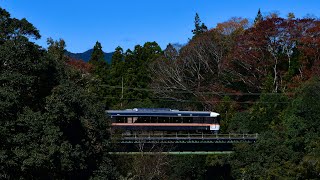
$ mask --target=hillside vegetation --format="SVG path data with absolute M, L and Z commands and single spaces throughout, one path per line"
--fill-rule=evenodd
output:
M 311 18 L 297 19 L 291 12 L 286 19 L 273 14 L 264 18 L 259 12 L 253 24 L 244 18 L 233 18 L 220 24 L 209 30 L 196 14 L 194 36 L 179 51 L 170 44 L 164 50 L 155 42 L 149 42 L 124 51 L 121 47 L 117 47 L 112 55 L 111 63 L 107 63 L 100 43 L 96 42 L 88 62 L 66 56 L 65 41 L 48 39 L 48 49 L 42 48 L 29 40 L 41 38 L 39 31 L 28 20 L 12 18 L 6 10 L 0 9 L 0 179 L 144 179 L 212 179 L 213 175 L 216 179 L 318 179 L 320 171 L 320 82 L 318 78 L 320 74 L 320 20 Z M 105 109 L 122 109 L 134 107 L 162 107 L 191 110 L 207 110 L 219 112 L 222 116 L 221 133 L 259 133 L 259 140 L 253 144 L 240 144 L 235 146 L 233 154 L 226 156 L 141 156 L 117 157 L 108 155 L 108 151 L 112 148 L 108 142 L 110 137 L 109 131 L 110 123 L 105 115 Z

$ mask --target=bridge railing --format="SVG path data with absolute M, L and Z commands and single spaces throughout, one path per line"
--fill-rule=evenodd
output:
M 201 139 L 242 139 L 240 138 L 247 139 L 256 139 L 258 138 L 258 134 L 231 134 L 233 133 L 227 134 L 203 134 L 205 133 L 199 134 L 178 134 L 180 133 L 172 134 L 141 134 L 135 133 L 137 134 L 122 134 L 119 136 L 116 137 L 119 138 L 124 139 L 128 139 L 155 138 L 160 138 L 164 139 L 168 138 L 185 139 L 191 138 L 194 139 L 194 138 Z

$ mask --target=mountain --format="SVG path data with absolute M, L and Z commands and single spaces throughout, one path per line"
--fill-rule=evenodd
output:
M 86 62 L 88 62 L 90 59 L 91 55 L 93 51 L 93 49 L 90 49 L 82 53 L 73 53 L 68 51 L 67 50 L 65 54 L 70 57 L 77 59 L 80 59 Z M 106 61 L 110 64 L 111 63 L 111 59 L 112 59 L 113 52 L 109 53 L 105 53 L 104 51 L 104 57 Z

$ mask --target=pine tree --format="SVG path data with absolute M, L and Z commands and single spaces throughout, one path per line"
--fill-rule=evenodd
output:
M 119 45 L 115 50 L 115 51 L 112 56 L 112 58 L 111 65 L 114 66 L 123 61 L 124 59 L 123 54 L 123 50 Z
M 289 13 L 288 13 L 287 17 L 290 21 L 291 20 L 295 18 L 295 14 L 291 12 Z
M 91 57 L 89 61 L 89 63 L 93 63 L 91 64 L 95 65 L 99 62 L 103 62 L 105 61 L 104 58 L 104 52 L 102 51 L 102 47 L 100 42 L 97 41 L 93 49 L 93 51 Z
M 177 55 L 178 57 L 178 52 L 173 46 L 171 43 L 169 43 L 164 51 L 164 54 L 166 58 L 172 59 L 176 59 Z
M 260 8 L 259 9 L 257 15 L 254 21 L 254 25 L 258 24 L 259 22 L 263 21 L 263 17 L 261 13 Z
M 112 56 L 110 72 L 109 73 L 109 80 L 108 82 L 110 86 L 116 86 L 120 87 L 122 85 L 124 76 L 125 76 L 126 70 L 125 71 L 124 56 L 123 50 L 121 47 L 117 47 L 115 50 L 115 51 Z M 112 105 L 115 105 L 119 103 L 120 102 L 119 99 L 121 98 L 122 90 L 118 88 L 110 88 L 109 94 L 113 99 Z
M 98 75 L 99 79 L 105 82 L 106 82 L 106 80 L 108 72 L 108 65 L 104 58 L 104 52 L 102 51 L 102 47 L 100 42 L 97 41 L 93 49 L 93 51 L 91 57 L 89 61 L 89 63 L 93 65 L 93 72 L 97 77 Z
M 207 31 L 208 30 L 206 25 L 203 23 L 201 25 L 201 21 L 199 16 L 198 13 L 196 13 L 194 22 L 195 24 L 195 29 L 191 31 L 193 32 L 191 33 L 195 34 L 193 35 L 196 36 L 202 33 Z

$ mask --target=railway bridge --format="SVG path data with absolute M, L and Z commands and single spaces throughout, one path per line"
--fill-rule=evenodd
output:
M 194 134 L 150 134 L 140 134 L 137 133 L 133 134 L 120 134 L 112 136 L 112 142 L 115 148 L 112 153 L 117 154 L 127 154 L 148 153 L 150 154 L 155 153 L 182 154 L 227 154 L 232 152 L 234 144 L 243 143 L 253 143 L 258 139 L 258 134 Z

